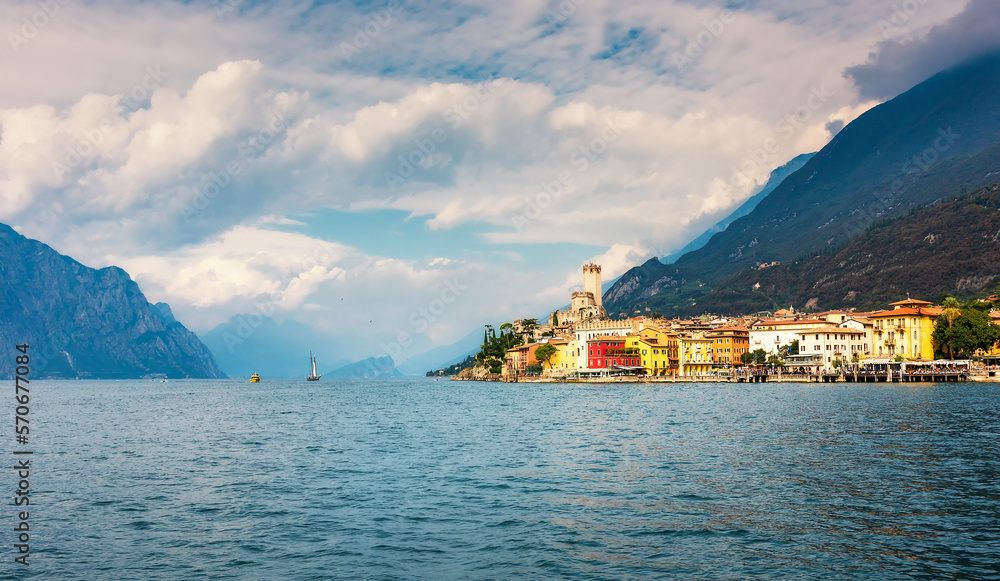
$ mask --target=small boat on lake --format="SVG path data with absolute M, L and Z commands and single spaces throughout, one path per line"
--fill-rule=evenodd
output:
M 257 373 L 253 373 L 251 376 L 250 381 L 252 383 L 259 383 L 260 381 L 260 377 Z
M 316 360 L 315 358 L 310 350 L 310 357 L 312 373 L 306 377 L 307 381 L 317 381 L 322 377 L 317 373 Z

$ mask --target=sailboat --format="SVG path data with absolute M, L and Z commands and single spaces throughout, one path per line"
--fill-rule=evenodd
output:
M 312 371 L 311 375 L 307 376 L 307 381 L 317 381 L 322 377 L 317 372 L 316 364 L 316 360 L 311 351 L 310 352 L 310 358 Z

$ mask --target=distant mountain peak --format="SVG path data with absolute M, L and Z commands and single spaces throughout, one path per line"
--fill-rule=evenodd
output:
M 31 349 L 32 373 L 35 377 L 68 378 L 136 378 L 153 375 L 175 378 L 207 378 L 224 377 L 210 352 L 196 336 L 175 320 L 169 306 L 163 303 L 155 306 L 147 301 L 138 286 L 124 270 L 114 266 L 92 269 L 36 240 L 26 238 L 7 225 L 0 224 L 0 349 L 13 350 L 13 344 L 28 343 Z M 0 377 L 13 377 L 13 360 L 0 359 Z

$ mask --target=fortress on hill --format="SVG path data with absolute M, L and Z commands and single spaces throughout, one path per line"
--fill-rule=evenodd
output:
M 555 326 L 580 323 L 586 321 L 608 319 L 602 303 L 601 282 L 601 265 L 587 264 L 583 267 L 583 290 L 572 293 L 570 307 L 564 310 L 554 312 L 549 319 L 549 324 Z

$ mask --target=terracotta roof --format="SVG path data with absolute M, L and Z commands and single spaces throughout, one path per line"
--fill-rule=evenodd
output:
M 803 319 L 801 320 L 764 320 L 753 323 L 753 326 L 780 326 L 789 325 L 812 324 L 816 326 L 830 326 L 835 324 L 826 320 L 808 319 Z
M 908 298 L 907 299 L 888 304 L 892 307 L 897 306 L 916 306 L 933 305 L 933 303 L 931 302 Z
M 936 316 L 940 315 L 943 309 L 942 307 L 919 307 L 915 308 L 911 307 L 901 307 L 896 309 L 879 311 L 871 314 L 871 318 L 881 318 L 898 316 L 903 315 L 915 315 Z

